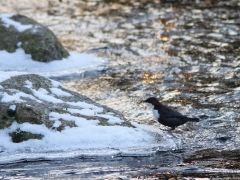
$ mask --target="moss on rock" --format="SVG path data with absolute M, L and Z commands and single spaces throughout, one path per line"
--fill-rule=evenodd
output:
M 40 134 L 33 134 L 29 132 L 23 131 L 22 131 L 19 129 L 17 129 L 17 130 L 11 133 L 8 134 L 11 136 L 13 142 L 18 143 L 29 140 L 30 139 L 42 139 L 44 136 Z
M 36 108 L 30 107 L 32 106 L 23 105 L 19 105 L 17 106 L 16 115 L 16 119 L 18 123 L 21 123 L 28 122 L 32 124 L 43 124 L 43 121 L 41 119 L 41 113 L 39 112 L 37 112 Z
M 15 111 L 11 111 L 11 114 L 10 111 L 9 106 L 6 104 L 4 104 L 0 103 L 0 129 L 3 129 L 8 127 L 12 125 L 12 124 L 15 119 L 14 114 L 13 116 L 14 112 Z M 9 114 L 10 112 L 10 116 Z

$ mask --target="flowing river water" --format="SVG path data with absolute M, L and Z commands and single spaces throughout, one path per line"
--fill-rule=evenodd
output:
M 126 157 L 122 155 L 111 157 L 98 157 L 70 159 L 51 161 L 25 162 L 0 166 L 0 178 L 19 179 L 46 178 L 73 179 L 81 178 L 112 179 L 116 178 L 125 179 L 164 179 L 172 178 L 176 179 L 205 178 L 240 179 L 239 149 L 240 141 L 240 79 L 240 4 L 239 0 L 219 1 L 202 0 L 188 1 L 177 1 L 119 0 L 115 1 L 101 0 L 89 1 L 67 0 L 60 1 L 54 0 L 33 1 L 0 0 L 0 13 L 18 13 L 28 16 L 49 27 L 57 36 L 65 47 L 71 51 L 86 52 L 109 60 L 105 70 L 86 72 L 84 74 L 58 78 L 66 87 L 85 95 L 96 101 L 119 111 L 129 120 L 140 123 L 166 129 L 154 120 L 152 113 L 144 104 L 139 103 L 141 99 L 151 96 L 157 97 L 165 104 L 174 108 L 186 115 L 201 118 L 199 123 L 189 123 L 178 128 L 173 132 L 166 131 L 166 135 L 180 141 L 181 150 L 168 152 L 160 151 L 155 154 L 143 157 L 135 156 Z

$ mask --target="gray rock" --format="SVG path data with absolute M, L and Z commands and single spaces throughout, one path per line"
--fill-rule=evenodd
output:
M 3 19 L 0 18 L 0 50 L 5 50 L 9 52 L 14 52 L 19 46 L 24 50 L 26 54 L 31 54 L 33 60 L 44 62 L 48 62 L 54 60 L 60 60 L 69 56 L 68 51 L 64 49 L 64 48 L 53 33 L 53 32 L 46 27 L 27 17 L 22 15 L 13 15 L 10 19 L 16 22 L 20 23 L 20 25 L 27 27 L 28 24 L 29 28 L 26 28 L 21 31 L 14 26 L 6 24 Z
M 29 132 L 23 131 L 22 131 L 19 129 L 17 129 L 17 130 L 9 134 L 12 138 L 12 141 L 16 143 L 18 143 L 31 139 L 41 139 L 44 137 L 40 134 L 34 134 Z
M 203 149 L 191 152 L 185 152 L 182 157 L 185 164 L 189 164 L 202 167 L 206 167 L 219 168 L 224 169 L 222 168 L 231 169 L 240 169 L 239 158 L 240 149 L 238 148 L 232 148 L 232 147 L 224 149 L 213 147 L 215 148 L 211 148 Z
M 14 115 L 10 113 L 9 115 L 8 111 L 9 113 L 9 105 L 0 103 L 0 129 L 3 129 L 8 127 L 11 126 L 12 122 L 13 124 L 14 118 L 15 115 Z M 1 95 L 0 97 L 1 99 Z
M 27 123 L 34 124 L 42 124 L 51 130 L 61 131 L 67 127 L 69 128 L 78 126 L 77 125 L 74 120 L 65 119 L 64 116 L 58 119 L 58 125 L 54 124 L 57 120 L 51 119 L 51 113 L 71 116 L 75 118 L 84 118 L 88 120 L 99 120 L 98 126 L 112 126 L 110 125 L 124 126 L 134 128 L 134 126 L 115 110 L 96 103 L 87 97 L 64 88 L 60 83 L 35 74 L 24 75 L 16 76 L 0 83 L 0 129 L 6 128 L 12 125 L 13 121 L 19 124 Z M 40 134 L 32 134 L 29 132 L 24 131 L 18 128 L 13 132 L 9 133 L 13 142 L 19 142 L 31 139 L 40 139 L 44 136 Z M 85 109 L 87 112 L 95 109 L 97 113 L 93 114 L 85 113 L 80 112 Z M 109 123 L 112 117 L 120 119 L 120 121 L 116 123 Z M 81 101 L 85 107 L 78 106 Z

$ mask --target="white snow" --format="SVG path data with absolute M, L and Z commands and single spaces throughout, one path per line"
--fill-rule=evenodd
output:
M 19 98 L 21 97 L 15 96 L 15 97 L 11 95 L 9 95 L 9 94 L 5 92 L 1 94 L 2 96 L 1 102 L 5 103 L 13 101 L 18 102 L 22 102 L 24 101 Z
M 20 32 L 22 32 L 28 29 L 30 29 L 34 27 L 31 25 L 24 25 L 11 19 L 10 18 L 14 15 L 12 14 L 1 14 L 0 17 L 4 24 L 3 25 L 7 27 L 12 26 L 13 26 Z
M 56 120 L 53 125 L 53 127 L 57 128 L 58 127 L 62 124 L 61 123 L 59 120 Z
M 58 99 L 53 96 L 49 95 L 49 92 L 46 90 L 42 88 L 37 89 L 39 90 L 32 89 L 32 91 L 34 95 L 35 96 L 39 99 L 50 102 L 55 103 L 61 103 L 64 102 L 60 99 Z
M 54 88 L 50 88 L 50 89 L 52 93 L 53 94 L 60 97 L 65 96 L 70 96 L 72 95 L 68 93 L 61 90 L 62 89 Z
M 66 110 L 73 114 L 81 114 L 87 116 L 91 116 L 102 117 L 106 119 L 108 119 L 108 123 L 111 124 L 120 124 L 124 121 L 119 118 L 115 116 L 107 114 L 98 114 L 99 110 L 98 113 L 96 110 L 88 109 L 84 109 L 78 110 L 80 109 L 73 109 L 69 108 Z
M 8 108 L 11 110 L 15 111 L 16 109 L 16 105 L 12 105 Z
M 73 114 L 81 114 L 87 116 L 92 116 L 96 115 L 96 111 L 91 109 L 80 109 L 82 110 L 69 108 L 66 110 Z
M 92 109 L 96 112 L 98 113 L 103 111 L 103 108 L 95 106 L 95 105 L 90 104 L 83 102 L 67 102 L 68 104 L 73 106 L 80 107 L 84 109 Z
M 4 50 L 0 51 L 0 74 L 4 75 L 0 77 L 0 81 L 5 80 L 4 73 L 6 72 L 13 75 L 18 74 L 27 74 L 32 73 L 42 75 L 48 77 L 61 76 L 75 74 L 80 74 L 87 70 L 97 70 L 102 69 L 104 64 L 106 64 L 106 60 L 101 58 L 96 57 L 92 55 L 89 55 L 84 53 L 70 52 L 70 56 L 61 60 L 57 60 L 46 63 L 42 62 L 34 61 L 31 59 L 31 55 L 25 53 L 23 49 L 19 48 L 13 53 L 9 53 Z
M 118 126 L 96 126 L 95 122 L 91 123 L 87 120 L 81 122 L 82 126 L 71 128 L 66 129 L 61 132 L 50 130 L 43 125 L 38 125 L 27 123 L 19 124 L 15 122 L 13 125 L 6 129 L 0 131 L 0 146 L 4 147 L 5 151 L 12 152 L 18 152 L 22 150 L 27 149 L 31 152 L 56 151 L 69 151 L 77 149 L 102 148 L 114 148 L 135 147 L 133 146 L 139 147 L 145 145 L 149 142 L 153 141 L 153 138 L 142 129 L 138 128 L 130 128 Z M 12 143 L 7 133 L 13 132 L 17 128 L 21 128 L 21 130 L 33 133 L 42 134 L 45 136 L 42 140 L 33 140 L 25 141 L 21 143 Z
M 32 81 L 31 83 L 28 79 L 26 82 L 25 80 L 25 85 L 26 83 L 25 87 L 32 88 Z
M 19 48 L 22 44 L 22 42 L 18 42 L 17 45 Z
M 54 87 L 58 88 L 59 87 L 65 88 L 60 82 L 53 80 L 51 80 L 51 82 L 53 86 Z
M 102 117 L 106 119 L 108 119 L 108 123 L 111 124 L 120 124 L 124 121 L 119 118 L 115 116 L 107 114 L 99 114 L 97 113 L 102 111 L 96 111 L 96 107 L 95 110 L 91 109 L 84 109 L 78 110 L 80 109 L 73 109 L 69 108 L 66 110 L 73 114 L 79 114 L 87 116 L 93 116 Z
M 49 153 L 57 153 L 61 152 L 68 156 L 70 152 L 75 151 L 74 156 L 84 154 L 87 149 L 90 153 L 92 151 L 101 153 L 103 149 L 119 149 L 118 152 L 128 152 L 130 148 L 132 152 L 137 153 L 137 150 L 147 148 L 152 152 L 151 149 L 158 146 L 156 139 L 146 131 L 154 132 L 155 130 L 143 125 L 138 125 L 133 123 L 138 128 L 132 128 L 120 126 L 98 126 L 99 120 L 89 120 L 71 115 L 67 113 L 61 114 L 57 112 L 52 112 L 49 114 L 50 120 L 54 121 L 53 127 L 59 127 L 61 124 L 60 119 L 70 121 L 74 121 L 77 126 L 78 127 L 66 128 L 60 132 L 53 129 L 49 129 L 44 125 L 40 125 L 27 123 L 19 124 L 15 122 L 8 128 L 0 130 L 0 148 L 4 151 L 0 153 L 0 163 L 19 160 L 19 158 L 23 158 L 23 155 L 28 152 L 24 157 L 25 159 L 32 158 L 28 154 L 35 156 L 48 157 Z M 36 134 L 41 134 L 45 136 L 41 140 L 35 139 L 26 141 L 19 143 L 13 143 L 8 134 L 19 128 L 22 130 Z M 18 157 L 14 156 L 14 154 L 20 154 Z M 106 116 L 110 119 L 115 117 Z
M 61 119 L 69 121 L 74 121 L 76 125 L 78 125 L 80 127 L 84 127 L 92 125 L 98 125 L 99 121 L 97 120 L 87 120 L 87 119 L 75 116 L 73 116 L 69 114 L 66 113 L 62 114 L 56 112 L 52 112 L 48 115 L 50 116 L 50 120 L 55 120 L 53 121 Z
M 108 119 L 108 123 L 111 124 L 117 124 L 118 123 L 119 124 L 123 122 L 124 121 L 119 118 L 111 115 L 106 115 L 108 114 L 104 115 L 96 115 L 107 119 Z
M 7 102 L 27 102 L 23 99 L 21 98 L 29 98 L 36 101 L 41 103 L 43 101 L 41 101 L 37 99 L 33 96 L 25 93 L 23 92 L 18 92 L 12 95 L 7 94 L 9 93 L 4 92 L 2 95 L 4 96 L 2 97 L 1 101 L 6 103 Z

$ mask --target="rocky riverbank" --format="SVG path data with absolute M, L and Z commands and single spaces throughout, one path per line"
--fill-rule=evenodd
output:
M 239 165 L 238 161 L 239 143 L 239 102 L 240 97 L 239 68 L 239 45 L 240 19 L 238 10 L 240 5 L 237 0 L 225 1 L 172 2 L 166 1 L 133 1 L 129 2 L 123 1 L 99 1 L 93 2 L 65 1 L 61 2 L 57 1 L 42 1 L 32 1 L 26 5 L 11 6 L 6 3 L 1 7 L 2 13 L 17 12 L 33 18 L 52 29 L 67 50 L 83 51 L 109 60 L 109 67 L 99 72 L 96 77 L 86 73 L 82 77 L 75 76 L 65 81 L 58 78 L 67 88 L 89 97 L 98 103 L 119 111 L 129 120 L 142 124 L 146 124 L 162 132 L 162 136 L 173 140 L 180 148 L 181 152 L 168 157 L 161 154 L 136 160 L 120 157 L 119 161 L 115 161 L 92 158 L 91 160 L 82 160 L 84 165 L 91 164 L 96 168 L 89 169 L 77 164 L 79 159 L 71 161 L 74 166 L 73 171 L 68 169 L 61 177 L 94 177 L 99 178 L 103 177 L 142 178 L 192 178 L 196 177 L 207 178 L 237 179 Z M 196 125 L 188 124 L 178 128 L 173 132 L 164 132 L 159 129 L 159 125 L 153 118 L 151 111 L 139 103 L 139 99 L 149 96 L 158 97 L 162 102 L 189 116 L 193 115 L 202 119 Z M 53 162 L 56 173 L 62 167 Z M 172 159 L 164 164 L 161 158 Z M 118 165 L 124 165 L 124 170 L 117 168 Z M 126 172 L 129 176 L 121 177 Z M 136 167 L 138 160 L 142 162 Z M 49 175 L 54 173 L 47 171 Z M 60 164 L 65 162 L 60 160 Z M 131 170 L 135 170 L 131 175 Z M 125 163 L 130 161 L 134 163 Z

